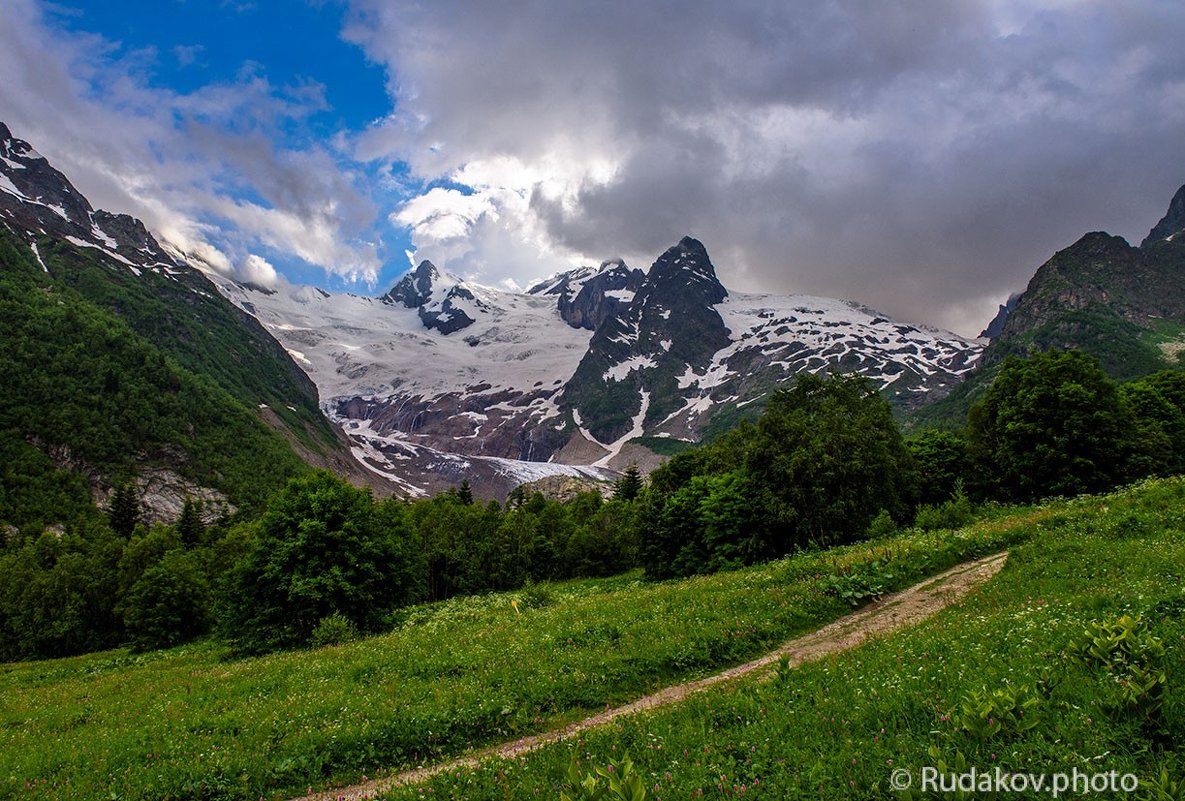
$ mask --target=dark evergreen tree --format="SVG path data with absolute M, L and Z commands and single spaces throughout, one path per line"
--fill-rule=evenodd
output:
M 474 501 L 474 498 L 470 484 L 468 479 L 464 479 L 457 490 L 457 497 L 460 502 L 465 505 L 472 505 Z
M 117 486 L 111 498 L 108 515 L 110 524 L 113 530 L 122 537 L 130 538 L 141 519 L 141 509 L 138 494 L 132 482 L 126 482 Z
M 191 548 L 201 543 L 205 530 L 205 526 L 202 516 L 202 506 L 201 502 L 187 496 L 184 502 L 181 514 L 176 524 L 177 535 L 182 544 Z
M 631 462 L 616 483 L 613 497 L 617 500 L 632 501 L 637 497 L 644 485 L 643 479 L 636 463 Z

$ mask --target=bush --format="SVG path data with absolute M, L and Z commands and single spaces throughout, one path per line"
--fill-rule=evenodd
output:
M 914 523 L 915 527 L 919 528 L 925 531 L 933 531 L 943 529 L 957 529 L 967 525 L 975 519 L 975 507 L 959 486 L 953 498 L 935 506 L 922 504 L 917 510 Z
M 335 613 L 319 621 L 309 638 L 310 647 L 317 648 L 348 643 L 358 638 L 358 631 L 352 622 L 341 613 Z
M 878 539 L 892 536 L 898 532 L 898 526 L 887 510 L 882 509 L 869 525 L 866 533 L 868 538 L 873 539 Z

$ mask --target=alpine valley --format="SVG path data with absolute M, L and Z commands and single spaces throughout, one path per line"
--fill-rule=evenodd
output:
M 378 298 L 283 283 L 269 288 L 237 281 L 155 239 L 137 219 L 95 209 L 46 159 L 0 124 L 0 321 L 7 346 L 2 357 L 5 390 L 0 408 L 0 438 L 7 461 L 0 520 L 21 521 L 19 480 L 61 485 L 63 496 L 102 501 L 120 481 L 135 480 L 161 520 L 170 518 L 186 494 L 236 506 L 257 503 L 305 464 L 321 465 L 382 491 L 422 497 L 468 480 L 478 496 L 500 499 L 519 484 L 552 476 L 608 480 L 632 462 L 647 470 L 668 456 L 758 414 L 770 393 L 803 371 L 859 373 L 874 382 L 904 418 L 959 406 L 988 342 L 900 321 L 851 301 L 796 295 L 741 294 L 722 286 L 705 245 L 689 236 L 672 245 L 645 270 L 615 260 L 558 273 L 521 293 L 480 286 L 424 260 Z M 1171 338 L 1183 322 L 1178 284 L 1156 278 L 1165 271 L 1178 276 L 1181 197 L 1143 248 L 1097 234 L 1054 257 L 993 324 L 987 362 L 1044 345 L 1070 346 L 1099 335 L 1096 317 L 1145 343 L 1152 330 Z M 1171 299 L 1147 288 L 1172 285 Z M 1163 366 L 1156 343 L 1143 349 Z M 1061 315 L 1069 303 L 1077 317 Z

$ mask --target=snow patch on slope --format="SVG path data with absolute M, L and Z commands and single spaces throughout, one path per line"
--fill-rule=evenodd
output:
M 644 390 L 641 394 L 641 409 L 633 419 L 631 429 L 616 441 L 605 446 L 610 452 L 600 459 L 593 463 L 593 467 L 607 468 L 612 459 L 617 456 L 628 441 L 644 434 L 644 421 L 650 405 L 650 392 Z

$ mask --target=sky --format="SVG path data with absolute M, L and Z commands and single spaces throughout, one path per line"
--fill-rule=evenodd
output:
M 723 284 L 735 291 L 812 294 L 853 299 L 894 316 L 974 336 L 1047 258 L 1088 231 L 1105 230 L 1139 243 L 1185 180 L 1185 4 L 1175 0 L 744 0 L 518 1 L 270 0 L 0 0 L 0 120 L 46 155 L 98 207 L 139 216 L 163 240 L 217 271 L 265 285 L 288 281 L 365 294 L 380 294 L 420 258 L 483 284 L 515 289 L 563 269 L 618 257 L 643 268 L 685 234 L 705 242 Z

